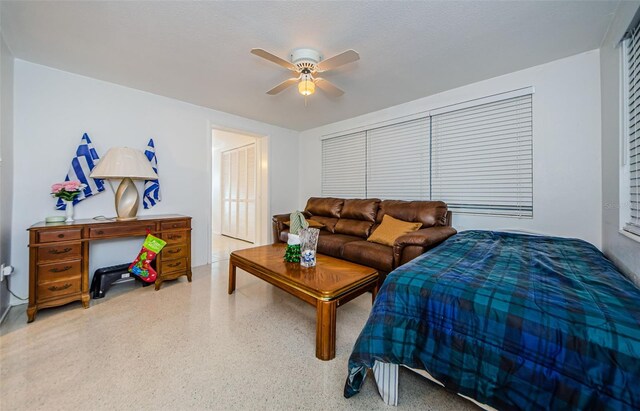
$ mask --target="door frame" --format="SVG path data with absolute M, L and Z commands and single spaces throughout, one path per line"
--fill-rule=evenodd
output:
M 246 130 L 236 129 L 208 122 L 207 127 L 207 138 L 206 142 L 207 152 L 207 177 L 206 175 L 208 197 L 207 238 L 207 262 L 209 265 L 212 261 L 212 255 L 211 250 L 212 246 L 213 224 L 213 186 L 213 132 L 217 130 L 239 134 L 256 138 L 257 177 L 256 198 L 256 233 L 255 246 L 266 244 L 270 241 L 270 193 L 269 189 L 270 177 L 270 170 L 269 163 L 270 155 L 269 151 L 270 143 L 270 136 L 258 134 Z

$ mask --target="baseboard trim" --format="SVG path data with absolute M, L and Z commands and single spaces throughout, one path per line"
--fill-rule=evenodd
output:
M 0 324 L 1 326 L 7 316 L 12 306 L 10 305 L 7 306 L 7 307 L 1 315 L 0 318 Z

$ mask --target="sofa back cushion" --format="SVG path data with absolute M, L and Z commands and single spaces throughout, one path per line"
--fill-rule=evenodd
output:
M 340 218 L 335 226 L 335 232 L 337 233 L 360 237 L 366 239 L 370 233 L 372 227 L 375 223 L 368 221 L 364 221 L 352 219 Z
M 385 200 L 380 203 L 376 219 L 377 224 L 381 224 L 384 214 L 389 215 L 397 219 L 409 222 L 418 222 L 422 223 L 422 228 L 427 228 L 435 226 L 446 226 L 447 204 L 441 201 L 413 201 L 391 200 Z
M 326 198 L 310 197 L 305 208 L 305 211 L 313 216 L 317 216 L 339 218 L 343 207 L 344 201 L 343 199 L 333 198 Z
M 342 218 L 366 221 L 373 223 L 375 222 L 379 206 L 380 200 L 378 199 L 345 199 L 340 216 Z

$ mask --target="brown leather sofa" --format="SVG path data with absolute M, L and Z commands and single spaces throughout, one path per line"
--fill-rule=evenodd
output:
M 445 203 L 440 201 L 410 201 L 366 199 L 312 198 L 308 200 L 304 213 L 305 217 L 324 224 L 320 232 L 317 252 L 375 268 L 381 273 L 381 282 L 390 271 L 422 254 L 456 233 L 455 229 L 451 227 L 452 216 Z M 414 232 L 398 237 L 393 247 L 366 241 L 369 236 L 380 224 L 385 214 L 404 221 L 422 222 L 422 228 Z M 289 220 L 290 214 L 274 215 L 272 220 L 274 242 L 287 242 L 289 228 L 283 223 Z

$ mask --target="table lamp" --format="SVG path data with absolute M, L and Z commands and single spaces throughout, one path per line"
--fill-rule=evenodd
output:
M 153 170 L 149 161 L 141 151 L 126 147 L 118 147 L 109 149 L 105 156 L 100 160 L 90 175 L 91 178 L 108 179 L 122 179 L 115 194 L 115 203 L 118 221 L 135 220 L 139 204 L 139 198 L 138 191 L 132 179 L 144 179 L 153 180 L 158 178 L 157 174 Z

